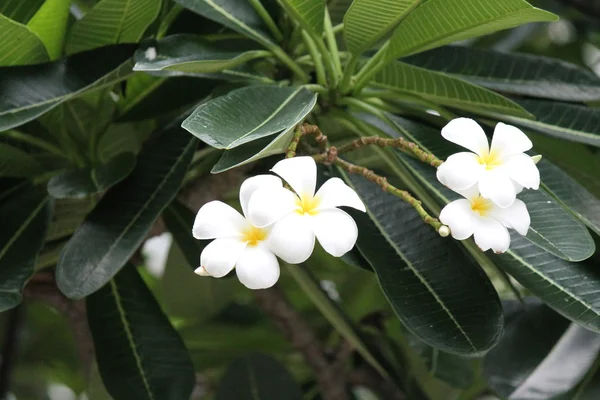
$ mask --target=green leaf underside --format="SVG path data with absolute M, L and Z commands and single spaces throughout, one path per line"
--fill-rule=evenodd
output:
M 62 292 L 72 298 L 81 298 L 94 292 L 108 282 L 130 258 L 144 239 L 156 219 L 177 193 L 197 145 L 194 138 L 187 135 L 175 125 L 181 120 L 176 120 L 164 129 L 158 136 L 147 142 L 140 153 L 136 167 L 127 178 L 107 193 L 73 236 L 63 251 L 57 267 L 57 283 Z
M 197 108 L 192 115 L 183 122 L 182 127 L 209 145 L 219 149 L 230 149 L 255 140 L 266 137 L 290 128 L 299 123 L 312 109 L 316 103 L 316 95 L 303 88 L 264 86 L 256 85 L 235 90 L 223 96 L 206 103 Z
M 126 78 L 132 73 L 129 59 L 133 54 L 136 45 L 117 45 L 102 48 L 74 55 L 54 62 L 30 66 L 8 67 L 0 68 L 0 90 L 3 94 L 0 98 L 0 132 L 23 124 L 37 117 L 63 102 L 91 90 L 110 86 Z
M 159 71 L 163 70 L 178 71 L 190 73 L 214 73 L 233 68 L 254 59 L 271 54 L 263 50 L 254 50 L 244 51 L 246 43 L 238 41 L 219 41 L 218 44 L 208 42 L 197 35 L 180 34 L 167 37 L 157 42 L 155 48 L 157 52 L 155 59 L 149 60 L 146 56 L 146 50 L 140 49 L 136 52 L 134 71 Z
M 381 191 L 378 187 L 361 177 L 349 176 L 348 181 L 361 197 L 367 208 L 367 214 L 351 212 L 359 226 L 358 248 L 374 269 L 382 289 L 396 313 L 406 327 L 426 343 L 453 354 L 479 354 L 488 350 L 498 341 L 502 331 L 502 312 L 498 296 L 488 279 L 475 262 L 464 254 L 458 244 L 441 238 L 431 227 L 425 224 L 411 206 L 392 195 Z
M 61 56 L 63 48 L 63 42 L 67 27 L 71 0 L 47 0 L 31 19 L 27 25 L 40 39 L 43 43 L 51 60 L 55 60 Z
M 349 51 L 354 54 L 359 54 L 373 47 L 377 42 L 391 30 L 395 28 L 406 15 L 422 2 L 422 0 L 354 0 L 344 16 L 344 32 L 345 38 Z
M 95 347 L 99 371 L 105 386 L 115 400 L 135 400 L 187 399 L 191 395 L 195 382 L 193 367 L 186 348 L 178 334 L 161 310 L 159 305 L 133 266 L 128 264 L 118 275 L 99 291 L 88 297 L 86 301 L 88 320 Z
M 48 55 L 43 43 L 35 33 L 28 27 L 12 20 L 0 14 L 0 66 L 5 66 L 34 64 L 44 62 L 48 60 Z
M 302 400 L 302 392 L 292 376 L 281 363 L 266 355 L 255 353 L 236 359 L 228 369 L 220 382 L 214 400 Z
M 558 18 L 553 14 L 533 7 L 523 0 L 506 0 L 494 2 L 478 0 L 430 0 L 417 8 L 406 17 L 395 31 L 390 40 L 386 55 L 387 60 L 395 59 L 401 56 L 406 56 L 457 41 L 514 27 L 528 22 L 553 21 Z
M 43 168 L 35 159 L 25 152 L 19 149 L 4 143 L 0 143 L 0 177 L 19 177 L 23 178 L 30 177 L 43 172 Z
M 320 37 L 323 32 L 325 14 L 326 4 L 325 0 L 281 0 L 281 3 L 285 9 L 299 24 L 304 29 L 314 36 Z
M 447 46 L 411 56 L 401 61 L 424 68 L 456 75 L 472 83 L 494 90 L 514 94 L 568 101 L 593 101 L 600 100 L 600 77 L 590 71 L 573 64 L 557 59 L 521 53 L 505 53 L 492 50 L 458 46 Z
M 0 220 L 2 224 L 0 231 L 0 312 L 14 307 L 21 303 L 23 287 L 33 274 L 37 255 L 43 245 L 46 232 L 49 224 L 52 211 L 52 203 L 45 194 L 36 192 L 33 188 L 29 188 L 0 203 Z
M 110 187 L 116 184 L 126 178 L 135 166 L 136 160 L 136 156 L 131 153 L 121 153 L 106 163 L 95 167 L 81 170 L 70 170 L 55 176 L 50 179 L 47 186 L 48 192 L 52 197 L 60 199 L 65 198 L 82 198 L 106 191 Z
M 527 118 L 533 117 L 527 111 L 514 102 L 502 96 L 484 88 L 480 87 L 451 76 L 431 71 L 400 62 L 394 62 L 379 72 L 374 78 L 371 85 L 381 88 L 406 92 L 446 106 L 451 106 L 455 108 L 477 112 L 477 110 L 490 111 Z

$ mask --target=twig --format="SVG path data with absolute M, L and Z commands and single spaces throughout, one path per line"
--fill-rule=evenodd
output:
M 303 135 L 302 127 L 303 126 L 299 125 L 295 128 L 295 133 L 293 138 L 288 147 L 286 153 L 286 158 L 290 158 L 295 157 L 298 144 Z
M 308 136 L 312 135 L 319 146 L 324 150 L 326 149 L 327 141 L 327 136 L 323 134 L 319 127 L 316 125 L 311 125 L 306 123 L 302 125 L 302 133 L 304 136 Z
M 8 318 L 6 324 L 6 330 L 2 350 L 0 364 L 0 399 L 5 399 L 10 389 L 10 386 L 16 353 L 18 349 L 19 335 L 19 331 L 21 327 L 22 317 L 22 306 L 18 306 L 7 313 Z

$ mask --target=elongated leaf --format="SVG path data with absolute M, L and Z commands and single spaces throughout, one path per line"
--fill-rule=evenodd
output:
M 60 240 L 72 235 L 83 221 L 88 213 L 93 209 L 95 200 L 90 198 L 84 199 L 65 199 L 54 201 L 54 208 L 53 217 L 46 236 L 46 241 L 51 242 Z
M 48 55 L 43 43 L 35 33 L 31 29 L 24 25 L 18 23 L 0 14 L 0 66 L 22 65 L 40 63 L 48 60 Z
M 349 51 L 355 54 L 359 54 L 373 47 L 377 42 L 398 25 L 403 18 L 422 2 L 422 0 L 354 0 L 344 16 L 344 34 Z
M 196 109 L 192 115 L 183 122 L 182 127 L 208 144 L 218 149 L 230 149 L 255 140 L 275 134 L 293 127 L 301 121 L 312 109 L 316 103 L 316 95 L 302 88 L 267 86 L 251 86 L 235 90 L 223 96 L 202 105 Z
M 395 31 L 390 40 L 386 55 L 387 61 L 444 45 L 453 42 L 487 34 L 497 31 L 514 27 L 528 22 L 553 21 L 558 18 L 553 14 L 533 7 L 523 0 L 504 0 L 499 2 L 476 0 L 429 0 L 409 14 Z
M 4 143 L 0 143 L 0 177 L 19 177 L 23 178 L 30 177 L 36 174 L 43 172 L 42 166 L 32 157 L 23 151 Z
M 55 60 L 61 56 L 63 48 L 63 44 L 66 31 L 71 0 L 46 0 L 27 25 L 32 31 L 36 33 L 43 43 L 51 60 Z
M 0 231 L 0 312 L 18 306 L 22 299 L 22 291 L 28 279 L 33 275 L 37 254 L 41 250 L 52 212 L 52 203 L 44 193 L 37 193 L 32 187 L 18 193 L 0 203 L 0 220 L 2 224 Z
M 126 43 L 135 43 L 140 40 L 144 32 L 159 14 L 161 7 L 161 0 L 101 0 L 88 12 L 81 19 L 77 21 L 71 29 L 67 45 L 67 53 L 71 54 L 113 44 Z
M 296 383 L 291 375 L 282 364 L 270 357 L 259 353 L 255 353 L 238 359 L 233 362 L 220 382 L 217 392 L 214 400 L 298 400 L 302 399 L 302 394 L 299 387 Z
M 215 21 L 267 47 L 271 47 L 274 44 L 268 31 L 264 25 L 263 21 L 248 2 L 244 0 L 175 0 L 175 2 L 188 9 L 211 20 Z
M 96 291 L 109 281 L 125 264 L 142 242 L 156 219 L 177 193 L 196 147 L 196 141 L 177 127 L 179 120 L 175 120 L 155 138 L 147 142 L 139 156 L 137 166 L 128 178 L 115 187 L 104 197 L 71 239 L 62 254 L 56 271 L 57 283 L 62 292 L 72 298 L 82 298 Z
M 326 0 L 281 0 L 281 3 L 290 16 L 305 30 L 315 36 L 321 37 L 323 31 L 326 5 Z
M 457 75 L 470 82 L 501 92 L 537 97 L 569 101 L 593 101 L 600 100 L 600 78 L 595 74 L 576 65 L 557 59 L 535 55 L 499 52 L 491 50 L 457 46 L 446 46 L 405 58 L 403 61 L 423 68 Z
M 270 55 L 269 51 L 259 50 L 252 50 L 244 51 L 245 47 L 251 48 L 256 46 L 247 46 L 247 43 L 236 41 L 219 41 L 218 44 L 208 42 L 200 37 L 195 35 L 180 34 L 169 36 L 158 41 L 154 48 L 157 53 L 150 60 L 146 54 L 149 50 L 140 49 L 136 53 L 134 71 L 159 71 L 163 70 L 178 71 L 189 73 L 212 73 L 230 69 L 254 59 Z
M 161 310 L 159 305 L 133 266 L 129 264 L 102 289 L 88 297 L 86 301 L 88 320 L 95 347 L 98 366 L 104 385 L 115 400 L 128 400 L 189 399 L 195 383 L 194 370 L 186 348 L 178 334 Z
M 444 105 L 475 112 L 479 110 L 495 112 L 527 118 L 532 118 L 531 114 L 514 102 L 489 90 L 450 76 L 399 62 L 394 62 L 382 70 L 376 75 L 371 84 L 377 87 L 404 92 Z
M 44 2 L 46 0 L 31 0 L 27 1 L 27 6 L 24 6 L 24 2 L 21 0 L 3 0 L 0 4 L 0 14 L 13 20 L 20 23 L 26 24 Z
M 464 254 L 456 242 L 443 239 L 429 226 L 425 224 L 411 206 L 392 195 L 382 191 L 375 185 L 360 177 L 351 176 L 348 181 L 361 197 L 367 208 L 367 214 L 352 212 L 359 228 L 358 248 L 376 272 L 380 285 L 394 310 L 404 325 L 426 343 L 436 348 L 455 354 L 480 354 L 490 349 L 498 340 L 502 331 L 502 312 L 497 294 L 484 273 L 475 262 Z
M 132 63 L 128 60 L 133 54 L 136 45 L 116 45 L 78 54 L 53 62 L 38 65 L 0 68 L 0 90 L 3 94 L 0 98 L 0 132 L 23 124 L 37 117 L 63 102 L 69 99 L 74 98 L 90 90 L 109 87 L 131 75 L 131 69 Z

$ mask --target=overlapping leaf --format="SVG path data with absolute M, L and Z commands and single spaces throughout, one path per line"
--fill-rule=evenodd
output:
M 28 27 L 12 20 L 0 14 L 0 66 L 23 65 L 39 63 L 49 60 L 44 44 L 36 34 Z
M 0 4 L 0 14 L 1 14 L 17 22 L 21 23 L 26 24 L 36 12 L 44 2 L 46 0 L 29 0 L 26 7 L 23 6 L 24 4 L 22 0 L 3 0 Z
M 23 178 L 30 177 L 36 174 L 43 172 L 42 166 L 32 157 L 25 152 L 19 149 L 4 143 L 0 143 L 0 177 L 19 177 Z
M 68 21 L 71 0 L 46 0 L 27 25 L 32 31 L 36 33 L 43 43 L 51 60 L 55 60 L 61 56 L 63 48 L 63 44 Z
M 281 3 L 285 9 L 303 28 L 314 36 L 320 37 L 323 32 L 325 14 L 326 4 L 325 0 L 281 0 Z

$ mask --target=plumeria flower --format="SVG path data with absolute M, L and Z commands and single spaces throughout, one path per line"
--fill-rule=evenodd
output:
M 530 217 L 524 202 L 517 198 L 509 207 L 501 208 L 489 199 L 484 198 L 480 193 L 476 184 L 471 187 L 461 191 L 456 190 L 464 199 L 455 200 L 444 207 L 440 214 L 440 221 L 449 227 L 452 237 L 458 240 L 464 240 L 473 235 L 476 244 L 483 252 L 491 249 L 497 253 L 504 253 L 510 246 L 510 236 L 507 228 L 513 229 L 523 236 L 527 234 L 530 224 Z
M 270 227 L 258 227 L 253 225 L 244 217 L 248 215 L 248 204 L 254 192 L 260 188 L 283 189 L 283 184 L 280 178 L 270 175 L 260 175 L 247 179 L 240 187 L 240 201 L 244 216 L 228 205 L 219 201 L 212 201 L 206 204 L 198 211 L 193 228 L 193 236 L 197 239 L 216 239 L 205 247 L 201 255 L 201 266 L 195 271 L 198 275 L 218 278 L 226 275 L 235 267 L 238 278 L 242 284 L 251 289 L 261 289 L 273 286 L 278 280 L 280 273 L 276 252 L 270 247 L 270 240 L 272 233 Z
M 538 190 L 540 182 L 540 175 L 533 159 L 523 152 L 532 149 L 532 142 L 522 131 L 515 127 L 501 123 L 497 123 L 490 147 L 486 136 L 483 130 L 474 120 L 466 118 L 459 118 L 453 120 L 442 129 L 442 137 L 473 152 L 461 152 L 451 156 L 438 168 L 437 173 L 438 180 L 443 184 L 453 190 L 464 190 L 476 184 L 481 195 L 485 199 L 490 199 L 498 206 L 504 208 L 511 206 L 515 200 L 520 189 L 524 188 Z
M 355 221 L 345 212 L 336 207 L 347 206 L 365 212 L 365 207 L 356 192 L 338 178 L 331 178 L 323 184 L 316 194 L 317 166 L 312 157 L 297 157 L 279 161 L 271 170 L 286 181 L 295 193 L 285 188 L 272 186 L 259 188 L 253 195 L 248 206 L 249 212 L 248 218 L 254 226 L 261 227 L 272 225 L 269 241 L 271 247 L 283 261 L 294 264 L 304 262 L 312 253 L 316 238 L 327 253 L 339 258 L 352 249 L 357 239 L 358 231 Z

